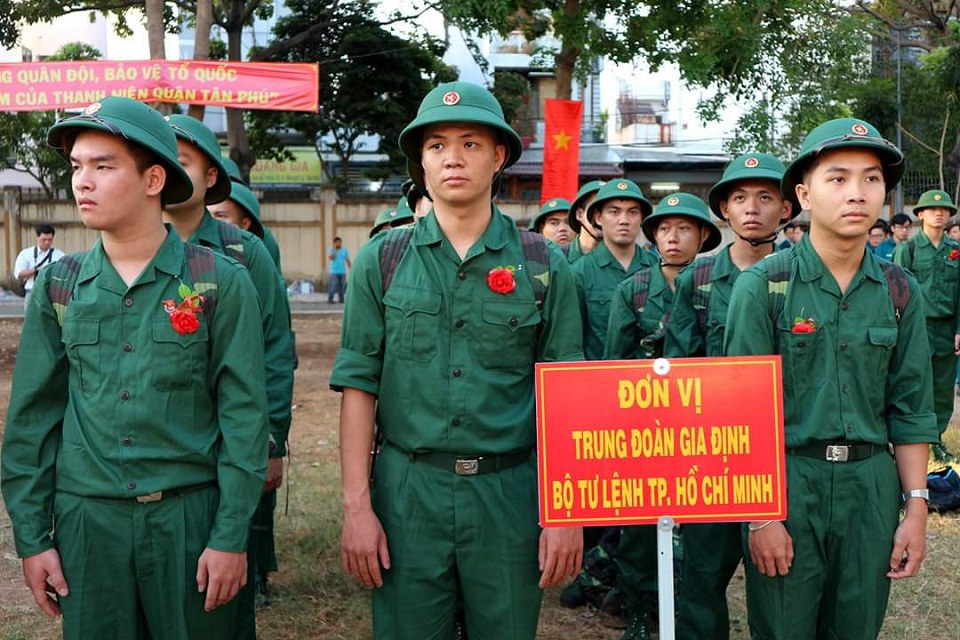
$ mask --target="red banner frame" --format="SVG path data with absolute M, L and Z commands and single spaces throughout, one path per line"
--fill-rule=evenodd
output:
M 138 61 L 85 61 L 0 64 L 0 111 L 35 111 L 84 107 L 107 96 L 122 96 L 145 102 L 181 103 L 249 109 L 317 112 L 319 96 L 319 65 L 302 63 L 265 63 L 181 60 L 142 60 Z

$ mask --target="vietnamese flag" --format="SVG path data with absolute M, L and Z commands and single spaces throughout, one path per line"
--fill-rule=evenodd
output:
M 546 119 L 543 162 L 543 174 L 541 196 L 541 204 L 553 198 L 559 197 L 573 201 L 578 190 L 579 170 L 579 152 L 583 105 L 581 101 L 546 99 L 545 103 Z

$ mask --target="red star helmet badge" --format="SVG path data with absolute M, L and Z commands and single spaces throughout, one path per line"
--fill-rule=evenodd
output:
M 456 105 L 460 100 L 460 95 L 455 91 L 452 91 L 445 93 L 442 99 L 443 104 L 449 106 Z
M 868 134 L 868 130 L 866 126 L 860 123 L 857 123 L 852 126 L 853 133 L 860 136 L 864 136 Z
M 100 102 L 94 102 L 85 108 L 83 113 L 86 115 L 90 115 L 94 114 L 100 110 L 102 106 Z
M 675 196 L 668 199 L 667 204 L 670 206 L 675 206 L 680 203 L 679 202 L 679 198 Z
M 557 202 L 556 200 L 552 200 L 548 203 L 548 207 L 553 208 L 557 206 Z
M 619 182 L 618 184 L 617 182 L 616 188 L 619 190 L 626 190 L 629 188 L 628 187 L 627 183 L 623 182 Z
M 942 200 L 942 196 L 940 194 L 936 194 L 932 197 L 935 201 L 939 201 Z
M 748 168 L 756 168 L 759 164 L 759 160 L 754 157 L 750 157 L 745 160 L 744 164 Z

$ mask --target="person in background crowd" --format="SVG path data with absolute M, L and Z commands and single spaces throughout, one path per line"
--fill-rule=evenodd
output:
M 54 226 L 43 224 L 37 226 L 35 230 L 37 239 L 36 244 L 21 251 L 15 260 L 14 273 L 21 282 L 24 295 L 24 308 L 28 307 L 37 274 L 45 267 L 57 261 L 65 254 L 53 246 L 55 234 Z

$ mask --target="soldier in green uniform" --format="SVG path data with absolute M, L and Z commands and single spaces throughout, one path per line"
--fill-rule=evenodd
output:
M 544 235 L 547 239 L 562 247 L 568 246 L 572 239 L 572 233 L 567 219 L 567 215 L 571 203 L 563 198 L 553 198 L 544 203 L 539 212 L 529 223 L 528 230 Z
M 469 82 L 440 84 L 423 99 L 416 118 L 402 131 L 399 142 L 418 188 L 430 193 L 434 210 L 413 227 L 381 233 L 360 249 L 354 265 L 345 309 L 341 344 L 331 377 L 331 387 L 343 392 L 340 427 L 344 517 L 341 552 L 344 569 L 373 590 L 374 638 L 416 640 L 453 637 L 456 595 L 462 594 L 467 633 L 471 638 L 534 639 L 543 589 L 575 574 L 583 551 L 580 528 L 540 528 L 537 523 L 537 487 L 534 457 L 534 362 L 582 359 L 579 318 L 570 310 L 575 286 L 563 254 L 540 237 L 521 230 L 490 201 L 504 168 L 517 161 L 523 149 L 518 136 L 503 120 L 501 107 L 489 92 Z M 385 439 L 370 483 L 370 455 L 374 420 Z M 524 257 L 534 247 L 542 256 L 537 261 Z
M 584 355 L 589 360 L 601 360 L 604 354 L 604 343 L 607 333 L 610 302 L 617 285 L 643 267 L 653 265 L 653 257 L 637 245 L 643 218 L 651 212 L 652 206 L 635 183 L 625 178 L 604 183 L 587 210 L 587 223 L 603 231 L 602 240 L 595 249 L 572 265 L 575 278 L 583 326 Z
M 742 273 L 734 286 L 726 324 L 725 349 L 727 355 L 778 354 L 782 356 L 788 505 L 786 521 L 753 522 L 744 527 L 749 621 L 753 639 L 830 638 L 874 640 L 882 628 L 891 580 L 915 576 L 924 558 L 927 510 L 926 469 L 928 444 L 938 440 L 933 404 L 931 372 L 919 285 L 903 269 L 872 254 L 865 247 L 868 230 L 881 212 L 886 194 L 900 180 L 903 169 L 903 154 L 866 122 L 846 117 L 824 123 L 808 134 L 796 159 L 787 168 L 781 184 L 783 193 L 794 193 L 811 217 L 810 232 L 792 250 L 773 254 Z
M 571 264 L 592 251 L 603 240 L 600 231 L 587 221 L 587 209 L 604 183 L 600 180 L 594 180 L 583 185 L 578 192 L 568 211 L 568 224 L 575 236 L 569 246 L 567 253 L 567 259 Z
M 370 232 L 370 238 L 387 229 L 405 226 L 415 223 L 415 218 L 414 213 L 407 202 L 406 197 L 404 196 L 400 198 L 396 207 L 384 210 L 378 215 Z
M 248 208 L 248 214 L 244 216 L 244 222 L 238 226 L 253 233 L 262 240 L 267 250 L 275 264 L 278 272 L 282 275 L 281 259 L 279 246 L 271 230 L 262 221 L 260 217 L 259 201 L 255 210 Z M 226 156 L 221 156 L 221 162 L 231 182 L 240 184 L 248 188 L 250 184 L 242 179 L 242 175 L 236 162 Z
M 909 270 L 918 280 L 923 295 L 927 333 L 932 363 L 934 403 L 941 440 L 931 449 L 935 462 L 952 462 L 955 458 L 946 450 L 941 437 L 948 427 L 954 408 L 954 385 L 957 374 L 957 356 L 960 351 L 960 263 L 960 244 L 946 236 L 944 231 L 951 217 L 958 210 L 945 191 L 934 190 L 923 193 L 913 211 L 920 218 L 922 225 L 920 232 L 910 239 L 897 245 L 893 257 L 895 263 Z
M 2 450 L 2 489 L 26 583 L 46 615 L 61 616 L 66 640 L 117 637 L 187 639 L 230 638 L 236 614 L 236 595 L 245 579 L 247 528 L 265 478 L 267 433 L 259 316 L 255 291 L 245 270 L 210 251 L 187 246 L 162 224 L 161 203 L 186 200 L 193 190 L 188 176 L 179 168 L 175 138 L 159 113 L 131 99 L 109 97 L 52 126 L 47 141 L 71 159 L 73 191 L 84 225 L 101 233 L 91 251 L 66 258 L 41 272 L 26 315 L 14 376 Z
M 618 285 L 612 299 L 604 350 L 605 359 L 657 358 L 662 355 L 666 317 L 671 307 L 677 276 L 701 252 L 715 248 L 721 242 L 721 231 L 711 220 L 705 203 L 693 194 L 675 193 L 664 197 L 653 212 L 643 220 L 642 229 L 647 239 L 655 245 L 660 256 L 660 265 L 644 267 Z M 649 637 L 652 603 L 656 602 L 657 580 L 657 557 L 656 526 L 649 525 L 623 527 L 616 557 L 619 590 L 624 594 L 629 623 L 622 640 L 642 640 Z
M 291 419 L 294 359 L 289 305 L 284 282 L 261 240 L 249 232 L 236 229 L 226 223 L 213 218 L 205 206 L 228 199 L 233 185 L 224 167 L 215 134 L 197 119 L 183 115 L 170 115 L 167 120 L 177 139 L 178 159 L 193 183 L 193 195 L 183 202 L 164 206 L 164 214 L 182 239 L 236 259 L 247 268 L 260 300 L 264 347 L 264 362 L 270 433 L 268 473 L 260 510 L 269 510 L 270 494 L 282 484 L 283 462 Z M 255 585 L 252 579 L 240 596 L 241 628 L 236 637 L 255 637 Z M 255 535 L 248 546 L 249 562 L 255 565 L 260 537 Z
M 710 208 L 714 215 L 728 223 L 735 240 L 714 256 L 700 257 L 677 277 L 670 318 L 665 330 L 664 356 L 668 358 L 695 356 L 722 357 L 728 305 L 734 284 L 742 271 L 774 252 L 774 244 L 781 225 L 800 212 L 799 204 L 782 196 L 779 187 L 785 168 L 778 159 L 766 153 L 747 153 L 736 158 L 728 164 L 720 181 L 711 188 L 709 195 Z M 682 528 L 683 572 L 678 600 L 678 637 L 694 640 L 726 640 L 729 636 L 729 616 L 726 597 L 727 587 L 743 556 L 741 525 L 737 523 L 686 524 Z

